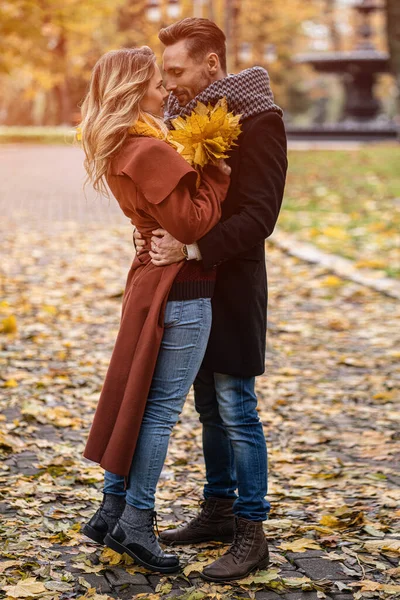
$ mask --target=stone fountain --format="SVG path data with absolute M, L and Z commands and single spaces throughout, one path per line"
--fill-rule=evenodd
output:
M 363 0 L 355 5 L 354 9 L 359 13 L 358 43 L 354 50 L 346 51 L 311 53 L 305 53 L 294 56 L 294 63 L 309 64 L 319 73 L 337 74 L 341 79 L 344 95 L 344 99 L 339 122 L 333 123 L 314 124 L 307 127 L 287 127 L 289 136 L 298 139 L 312 138 L 327 139 L 387 139 L 396 138 L 398 134 L 395 124 L 382 114 L 380 101 L 375 97 L 374 88 L 378 74 L 389 72 L 389 56 L 387 52 L 378 51 L 372 42 L 373 33 L 370 21 L 370 15 L 374 12 L 383 8 L 373 0 Z

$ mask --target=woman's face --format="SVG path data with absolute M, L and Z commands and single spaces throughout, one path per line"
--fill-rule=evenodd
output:
M 142 110 L 151 114 L 162 117 L 164 116 L 164 103 L 169 94 L 164 87 L 163 81 L 159 67 L 155 64 L 155 71 L 153 76 L 149 83 L 149 85 L 146 93 L 140 104 Z

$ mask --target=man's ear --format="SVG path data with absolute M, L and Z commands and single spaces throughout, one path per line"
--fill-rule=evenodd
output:
M 215 75 L 218 72 L 220 64 L 218 55 L 215 53 L 210 53 L 208 56 L 207 60 L 209 71 L 211 75 Z

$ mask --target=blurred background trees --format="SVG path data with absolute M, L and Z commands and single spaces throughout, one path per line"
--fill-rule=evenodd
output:
M 309 68 L 301 66 L 292 67 L 291 58 L 296 52 L 311 50 L 330 50 L 347 49 L 352 42 L 351 2 L 343 0 L 212 0 L 10 0 L 0 3 L 0 36 L 2 47 L 0 58 L 0 124 L 43 125 L 73 124 L 79 121 L 79 105 L 84 95 L 93 65 L 103 53 L 113 48 L 138 46 L 146 44 L 152 47 L 161 59 L 162 48 L 156 33 L 161 27 L 187 16 L 203 16 L 213 19 L 226 32 L 228 40 L 229 70 L 235 72 L 257 63 L 269 69 L 277 102 L 291 115 L 303 114 L 319 96 L 326 94 L 325 84 L 319 86 Z M 393 15 L 387 26 L 393 66 L 399 73 L 399 0 L 386 0 L 386 10 Z M 379 44 L 386 48 L 385 29 L 381 26 Z
M 399 0 L 386 0 L 387 28 L 388 46 L 391 59 L 391 70 L 395 78 L 397 89 L 397 115 L 400 115 L 400 4 Z

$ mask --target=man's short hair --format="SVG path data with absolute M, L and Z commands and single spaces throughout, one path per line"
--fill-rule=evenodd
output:
M 187 48 L 190 56 L 195 60 L 201 61 L 207 53 L 213 52 L 218 55 L 222 70 L 226 73 L 226 37 L 222 30 L 214 23 L 208 19 L 192 17 L 194 18 L 186 18 L 160 30 L 158 37 L 165 46 L 170 46 L 182 40 L 187 40 Z

